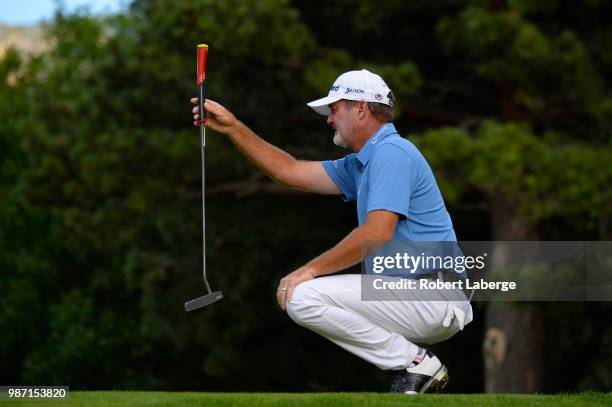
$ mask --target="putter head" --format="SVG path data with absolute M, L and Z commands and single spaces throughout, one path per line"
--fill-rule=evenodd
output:
M 223 295 L 221 291 L 217 291 L 192 300 L 185 303 L 185 309 L 187 312 L 195 310 L 201 308 L 218 301 L 223 299 Z

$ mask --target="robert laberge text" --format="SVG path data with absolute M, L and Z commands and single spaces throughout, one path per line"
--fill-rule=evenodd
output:
M 516 282 L 512 281 L 494 281 L 488 282 L 483 279 L 472 281 L 470 279 L 453 281 L 445 281 L 421 279 L 418 280 L 402 278 L 391 280 L 387 280 L 380 278 L 373 280 L 373 288 L 377 290 L 405 290 L 418 289 L 441 290 L 446 289 L 451 290 L 455 289 L 496 290 L 507 291 L 516 289 Z

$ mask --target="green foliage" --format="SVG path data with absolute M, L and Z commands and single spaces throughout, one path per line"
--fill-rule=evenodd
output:
M 508 8 L 521 14 L 521 15 L 532 14 L 550 14 L 554 12 L 558 7 L 558 0 L 542 0 L 535 2 L 527 0 L 508 0 Z
M 595 122 L 593 127 L 609 133 L 610 123 L 610 90 L 608 85 L 604 85 L 605 72 L 610 70 L 610 66 L 606 59 L 607 51 L 605 36 L 598 27 L 584 27 L 584 31 L 593 30 L 581 38 L 580 33 L 553 22 L 555 18 L 564 18 L 561 12 L 574 13 L 595 12 L 590 7 L 604 7 L 593 3 L 586 12 L 581 4 L 575 4 L 572 10 L 565 10 L 558 7 L 556 1 L 533 2 L 510 1 L 507 7 L 482 7 L 481 2 L 467 6 L 456 15 L 443 17 L 437 24 L 436 29 L 443 46 L 454 55 L 464 54 L 469 57 L 464 62 L 478 77 L 496 84 L 502 90 L 500 104 L 503 119 L 528 119 L 539 125 L 566 131 L 568 120 L 584 121 L 584 114 L 591 116 Z M 532 21 L 533 15 L 538 15 L 539 19 Z
M 586 222 L 590 219 L 612 215 L 608 202 L 611 196 L 612 170 L 608 163 L 612 161 L 612 150 L 609 146 L 597 148 L 581 142 L 569 142 L 549 132 L 544 138 L 537 137 L 529 126 L 519 123 L 501 123 L 486 120 L 473 135 L 455 128 L 433 129 L 414 139 L 424 152 L 431 166 L 440 173 L 440 187 L 447 201 L 454 204 L 472 190 L 477 190 L 489 195 L 500 191 L 518 202 L 518 212 L 532 222 L 556 216 L 575 217 L 578 222 Z
M 350 56 L 346 51 L 340 50 L 327 50 L 318 60 L 314 61 L 310 64 L 309 68 L 305 73 L 305 77 L 309 84 L 310 84 L 322 94 L 329 91 L 330 85 L 338 76 L 338 72 L 344 72 L 352 69 L 354 63 Z

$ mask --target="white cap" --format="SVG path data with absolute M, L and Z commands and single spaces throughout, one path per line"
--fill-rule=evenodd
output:
M 389 94 L 390 90 L 384 81 L 380 76 L 365 69 L 358 71 L 351 71 L 344 73 L 337 78 L 331 87 L 327 96 L 306 104 L 318 113 L 324 115 L 329 115 L 330 110 L 328 105 L 333 103 L 342 99 L 380 103 L 393 107 L 393 103 L 389 98 Z

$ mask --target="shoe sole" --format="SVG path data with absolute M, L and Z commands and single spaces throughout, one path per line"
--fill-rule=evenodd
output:
M 434 374 L 430 380 L 425 383 L 425 384 L 419 392 L 419 394 L 429 392 L 433 392 L 437 393 L 441 391 L 446 385 L 449 379 L 448 372 L 447 368 L 443 364 L 440 369 Z

